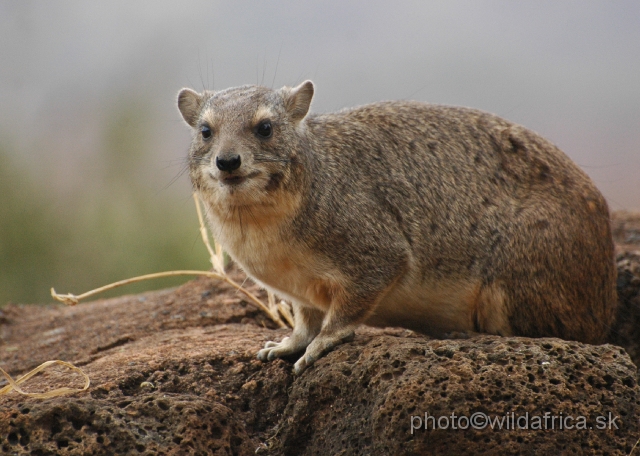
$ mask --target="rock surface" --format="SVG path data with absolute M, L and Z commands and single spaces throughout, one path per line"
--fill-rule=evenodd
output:
M 70 308 L 58 306 L 7 306 L 0 311 L 0 366 L 16 377 L 48 359 L 64 359 L 80 366 L 93 380 L 88 392 L 45 400 L 26 399 L 14 392 L 0 398 L 0 454 L 287 454 L 629 454 L 640 435 L 640 400 L 636 366 L 622 348 L 609 344 L 594 346 L 555 339 L 502 338 L 484 335 L 466 339 L 435 340 L 406 330 L 361 328 L 354 339 L 325 356 L 299 378 L 292 375 L 292 359 L 262 363 L 254 357 L 265 341 L 284 337 L 289 331 L 277 329 L 263 314 L 226 285 L 201 278 L 174 289 L 89 303 Z M 631 234 L 635 226 L 628 215 L 617 226 L 620 314 L 610 340 L 624 346 L 638 362 L 640 278 L 640 249 Z M 28 390 L 43 390 L 67 384 L 77 376 L 53 369 L 23 385 Z M 484 414 L 493 420 L 493 425 L 484 425 Z
M 618 212 L 613 215 L 613 232 L 616 243 L 616 257 L 618 268 L 618 277 L 617 286 L 619 302 L 618 316 L 609 336 L 609 342 L 624 347 L 636 365 L 640 367 L 640 213 Z

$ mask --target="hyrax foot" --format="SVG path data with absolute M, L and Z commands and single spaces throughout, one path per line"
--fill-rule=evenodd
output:
M 320 333 L 322 323 L 324 316 L 324 312 L 314 308 L 301 306 L 294 302 L 295 322 L 294 329 L 290 337 L 286 337 L 280 342 L 270 341 L 266 343 L 264 348 L 258 352 L 257 356 L 259 360 L 264 361 L 272 360 L 276 358 L 286 356 L 304 351 L 316 336 Z
M 352 340 L 354 336 L 353 330 L 349 330 L 336 334 L 327 335 L 320 334 L 310 343 L 306 349 L 305 354 L 294 364 L 294 373 L 299 376 L 306 368 L 310 366 L 327 352 L 339 345 L 345 342 Z
M 265 348 L 261 349 L 257 354 L 257 358 L 262 361 L 270 361 L 276 358 L 282 357 L 297 353 L 302 351 L 309 345 L 309 341 L 292 336 L 293 337 L 286 337 L 280 342 L 269 341 L 265 344 Z

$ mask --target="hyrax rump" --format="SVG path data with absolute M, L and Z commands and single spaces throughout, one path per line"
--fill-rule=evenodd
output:
M 614 253 L 607 203 L 588 177 L 560 149 L 530 130 L 482 111 L 408 101 L 377 103 L 329 114 L 308 114 L 315 88 L 309 80 L 296 87 L 274 90 L 254 85 L 200 94 L 185 88 L 178 95 L 178 108 L 194 134 L 189 156 L 190 178 L 204 201 L 214 236 L 237 263 L 260 284 L 294 303 L 295 326 L 291 335 L 279 343 L 269 341 L 257 356 L 265 361 L 306 350 L 294 367 L 298 374 L 333 347 L 350 338 L 358 324 L 404 327 L 438 336 L 455 330 L 534 337 L 551 336 L 591 343 L 603 342 L 616 308 Z

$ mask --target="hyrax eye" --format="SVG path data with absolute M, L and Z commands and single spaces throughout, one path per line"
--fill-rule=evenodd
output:
M 201 135 L 204 140 L 207 140 L 211 138 L 212 136 L 212 131 L 209 126 L 203 125 L 200 128 Z
M 273 132 L 272 126 L 270 120 L 266 120 L 261 122 L 255 127 L 255 134 L 259 137 L 263 139 L 267 139 L 271 137 Z

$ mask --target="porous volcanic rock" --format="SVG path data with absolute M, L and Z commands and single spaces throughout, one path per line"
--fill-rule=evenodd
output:
M 93 382 L 87 392 L 44 400 L 25 398 L 14 392 L 0 398 L 0 454 L 225 454 L 309 454 L 629 454 L 640 435 L 637 369 L 624 349 L 610 344 L 595 346 L 556 339 L 503 338 L 491 336 L 436 340 L 403 329 L 359 329 L 354 340 L 335 349 L 297 378 L 292 373 L 292 359 L 261 363 L 254 356 L 265 341 L 284 337 L 289 330 L 277 329 L 260 311 L 229 286 L 202 277 L 179 288 L 82 304 L 76 307 L 11 305 L 0 310 L 0 366 L 16 377 L 48 359 L 63 359 L 82 367 Z M 640 254 L 634 237 L 619 229 L 616 236 L 635 241 L 618 244 L 620 312 L 610 339 L 628 349 L 637 361 Z M 27 390 L 46 390 L 79 378 L 53 368 L 25 384 Z
M 609 345 L 591 346 L 551 339 L 504 338 L 485 336 L 462 340 L 427 341 L 423 339 L 381 335 L 363 336 L 318 362 L 316 375 L 305 375 L 294 383 L 284 415 L 289 418 L 278 426 L 278 454 L 338 454 L 346 449 L 346 454 L 581 454 L 596 452 L 627 454 L 637 439 L 639 401 L 634 366 L 621 348 Z M 610 412 L 619 417 L 617 424 L 601 430 L 596 427 L 609 425 Z M 575 430 L 581 420 L 586 430 Z M 470 419 L 475 413 L 477 430 Z M 547 430 L 541 431 L 546 414 Z

